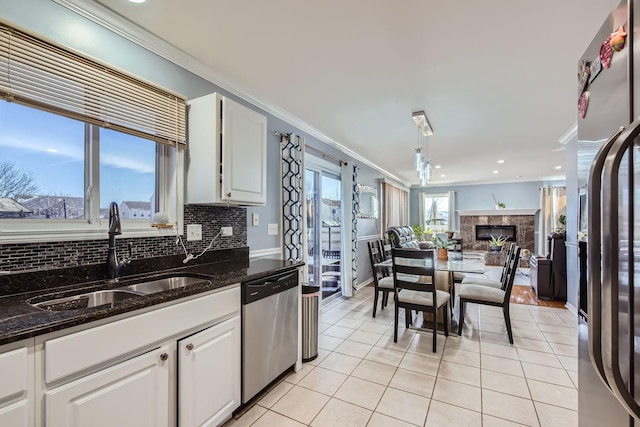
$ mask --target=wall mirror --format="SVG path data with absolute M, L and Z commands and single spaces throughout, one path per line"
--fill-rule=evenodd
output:
M 378 204 L 377 191 L 375 188 L 368 186 L 359 184 L 358 187 L 359 207 L 358 214 L 357 213 L 358 218 L 367 218 L 378 219 Z

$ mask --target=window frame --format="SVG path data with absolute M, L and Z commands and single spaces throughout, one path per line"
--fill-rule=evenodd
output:
M 419 218 L 421 226 L 426 227 L 426 229 L 431 229 L 434 233 L 439 232 L 443 232 L 454 231 L 456 226 L 455 221 L 455 192 L 449 191 L 450 192 L 426 193 L 424 192 L 420 193 L 419 201 Z M 438 225 L 434 224 L 426 224 L 425 209 L 425 202 L 427 198 L 447 198 L 448 206 L 447 224 Z
M 99 172 L 100 168 L 99 137 L 100 127 L 89 123 L 85 123 L 84 143 L 85 147 L 84 164 L 85 212 L 89 213 L 89 217 L 82 220 L 37 219 L 0 219 L 0 244 L 13 243 L 48 242 L 87 240 L 106 238 L 108 219 L 99 218 L 100 208 L 99 204 L 100 179 Z M 156 196 L 158 200 L 158 211 L 168 213 L 169 223 L 174 224 L 174 228 L 152 228 L 152 219 L 121 219 L 123 237 L 146 237 L 169 236 L 183 233 L 184 190 L 184 150 L 176 146 L 170 146 L 156 142 Z

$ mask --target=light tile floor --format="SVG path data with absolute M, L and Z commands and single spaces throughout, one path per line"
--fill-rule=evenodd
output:
M 486 427 L 519 426 L 561 427 L 578 425 L 577 356 L 576 317 L 569 310 L 511 304 L 514 344 L 509 346 L 501 308 L 468 304 L 462 337 L 453 333 L 447 338 L 440 332 L 437 337 L 437 353 L 431 353 L 432 333 L 403 328 L 402 317 L 398 343 L 393 343 L 393 303 L 372 318 L 373 287 L 365 287 L 350 299 L 342 298 L 322 306 L 320 318 L 319 357 L 275 386 L 239 419 L 230 421 L 226 426 L 386 426 L 482 426 Z

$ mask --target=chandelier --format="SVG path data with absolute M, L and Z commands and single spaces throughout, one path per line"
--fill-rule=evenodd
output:
M 416 170 L 421 186 L 426 186 L 430 180 L 431 174 L 430 156 L 428 150 L 428 137 L 433 134 L 432 129 L 424 111 L 412 112 L 412 117 L 418 128 L 418 146 L 415 150 L 415 164 Z

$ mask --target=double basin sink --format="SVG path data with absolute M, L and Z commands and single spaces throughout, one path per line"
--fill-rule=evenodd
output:
M 31 305 L 35 307 L 51 311 L 63 311 L 97 307 L 102 306 L 113 306 L 113 304 L 136 296 L 143 296 L 165 291 L 185 288 L 195 284 L 211 284 L 211 281 L 200 276 L 190 275 L 171 275 L 157 278 L 113 289 L 92 291 L 65 297 L 57 298 L 47 298 L 47 296 L 34 297 L 27 301 Z

